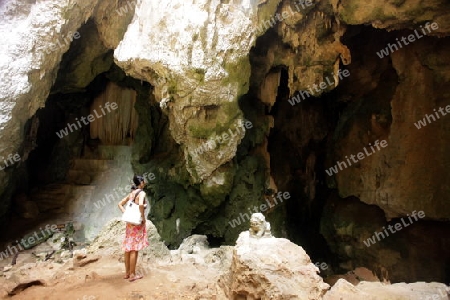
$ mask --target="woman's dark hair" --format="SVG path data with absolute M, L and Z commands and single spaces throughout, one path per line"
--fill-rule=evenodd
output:
M 137 189 L 137 188 L 142 182 L 146 182 L 145 181 L 143 176 L 135 175 L 134 175 L 133 179 L 133 183 L 134 183 L 131 188 L 133 190 Z

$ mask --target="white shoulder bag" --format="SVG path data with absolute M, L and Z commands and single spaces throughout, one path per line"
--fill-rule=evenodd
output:
M 125 211 L 122 216 L 122 221 L 135 225 L 140 225 L 142 221 L 141 214 L 139 207 L 140 206 L 133 201 L 138 197 L 138 195 L 142 190 L 138 192 L 137 192 L 134 198 L 129 200 L 126 205 L 125 210 Z

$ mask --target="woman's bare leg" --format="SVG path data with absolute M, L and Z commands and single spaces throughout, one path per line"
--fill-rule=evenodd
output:
M 130 281 L 132 281 L 143 278 L 143 276 L 139 274 L 136 274 L 136 267 L 138 256 L 138 251 L 132 251 L 130 257 Z
M 136 251 L 131 251 L 130 254 L 130 273 L 132 277 L 136 274 L 136 267 L 138 255 L 138 252 Z
M 131 273 L 130 272 L 130 252 L 125 252 L 125 264 L 126 274 L 125 279 L 128 279 Z

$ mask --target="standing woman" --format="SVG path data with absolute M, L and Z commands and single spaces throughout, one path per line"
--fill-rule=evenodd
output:
M 139 208 L 141 213 L 142 221 L 140 225 L 135 225 L 128 223 L 126 225 L 126 229 L 125 238 L 123 244 L 123 249 L 125 253 L 125 264 L 126 274 L 124 279 L 128 279 L 131 282 L 144 277 L 141 275 L 136 275 L 136 267 L 138 255 L 138 251 L 142 250 L 149 245 L 147 235 L 146 224 L 145 209 L 147 205 L 145 200 L 146 194 L 143 190 L 145 182 L 143 177 L 135 175 L 133 179 L 134 184 L 132 188 L 133 190 L 128 196 L 121 200 L 118 205 L 123 214 L 125 210 L 124 206 L 129 200 L 133 200 L 136 204 L 139 204 Z

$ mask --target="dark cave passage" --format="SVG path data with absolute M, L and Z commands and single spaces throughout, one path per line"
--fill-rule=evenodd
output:
M 413 231 L 406 230 L 375 246 L 373 251 L 364 246 L 363 239 L 382 227 L 389 220 L 383 213 L 371 224 L 366 224 L 360 217 L 367 218 L 379 213 L 374 207 L 362 202 L 358 197 L 352 197 L 353 209 L 349 213 L 346 196 L 338 195 L 339 177 L 328 175 L 325 171 L 339 161 L 363 148 L 358 139 L 367 144 L 379 140 L 388 140 L 394 118 L 392 104 L 395 93 L 404 76 L 397 73 L 389 56 L 381 60 L 375 53 L 389 42 L 411 32 L 403 31 L 390 33 L 364 26 L 350 26 L 342 39 L 352 52 L 352 64 L 348 66 L 340 65 L 340 70 L 348 70 L 349 78 L 342 78 L 337 88 L 318 97 L 310 96 L 303 91 L 297 91 L 289 98 L 288 73 L 283 67 L 273 68 L 265 78 L 269 78 L 271 73 L 281 73 L 275 102 L 271 104 L 265 103 L 264 113 L 260 110 L 261 114 L 273 116 L 274 125 L 270 132 L 267 149 L 270 154 L 270 173 L 279 191 L 289 191 L 292 197 L 283 204 L 281 215 L 285 214 L 285 221 L 279 222 L 280 216 L 268 215 L 268 219 L 284 228 L 280 233 L 306 249 L 313 261 L 324 261 L 333 268 L 325 274 L 341 273 L 363 266 L 375 271 L 379 276 L 394 281 L 435 280 L 442 281 L 448 278 L 448 263 L 450 252 L 438 240 L 431 242 L 432 236 L 445 237 L 441 230 L 447 231 L 448 223 L 443 221 L 438 227 L 435 222 L 421 221 Z M 255 66 L 277 41 L 270 31 L 258 41 L 253 53 L 253 62 Z M 431 256 L 436 257 L 436 264 L 430 270 L 419 275 L 420 263 L 413 262 L 425 260 Z M 385 263 L 388 256 L 382 256 L 382 251 L 400 256 L 406 261 L 390 264 Z M 421 252 L 416 233 L 423 230 L 427 232 L 420 240 L 428 247 Z M 341 171 L 344 177 L 351 170 L 361 169 L 361 161 Z M 342 233 L 344 224 L 355 228 L 352 233 Z M 409 250 L 404 249 L 401 244 L 413 244 Z M 256 78 L 259 71 L 256 66 L 253 73 Z M 341 218 L 339 211 L 346 216 Z
M 302 246 L 310 255 L 314 262 L 324 262 L 330 266 L 336 266 L 338 261 L 331 251 L 320 231 L 320 227 L 324 205 L 331 192 L 326 183 L 325 165 L 328 141 L 332 135 L 343 106 L 336 101 L 339 89 L 334 90 L 319 97 L 306 97 L 299 103 L 291 104 L 288 100 L 301 94 L 297 92 L 290 99 L 287 84 L 287 72 L 282 71 L 280 85 L 278 91 L 277 100 L 270 113 L 274 118 L 274 127 L 270 132 L 268 149 L 271 159 L 271 174 L 278 186 L 279 190 L 290 191 L 291 197 L 285 204 L 286 218 L 286 228 L 287 238 Z

